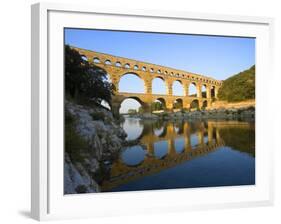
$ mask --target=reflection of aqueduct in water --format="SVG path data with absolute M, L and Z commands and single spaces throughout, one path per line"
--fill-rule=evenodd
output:
M 174 124 L 170 122 L 165 125 L 163 131 L 158 135 L 154 134 L 154 129 L 152 125 L 146 127 L 139 138 L 141 143 L 147 150 L 146 156 L 140 164 L 133 166 L 126 165 L 121 158 L 113 164 L 110 175 L 110 179 L 103 181 L 101 188 L 102 191 L 110 191 L 111 189 L 148 175 L 160 172 L 161 171 L 175 166 L 182 163 L 212 152 L 224 145 L 224 141 L 221 137 L 220 130 L 226 127 L 235 127 L 239 124 L 239 128 L 251 128 L 248 122 L 227 121 L 227 123 L 223 121 L 209 121 L 203 122 L 203 121 L 196 125 L 196 128 L 194 132 L 191 123 L 185 122 L 176 129 Z M 168 152 L 163 158 L 156 158 L 154 151 L 154 144 L 161 141 L 167 141 L 168 145 Z M 184 147 L 182 151 L 178 152 L 175 146 L 175 139 L 184 138 Z M 191 135 L 195 134 L 198 138 L 198 144 L 194 145 L 191 144 Z M 203 140 L 207 138 L 207 141 Z
M 120 57 L 111 55 L 73 47 L 91 63 L 93 63 L 104 69 L 110 77 L 112 82 L 116 88 L 116 92 L 113 98 L 111 107 L 114 114 L 118 116 L 120 106 L 123 100 L 127 98 L 132 98 L 136 100 L 141 104 L 145 111 L 149 112 L 151 103 L 157 100 L 161 101 L 167 110 L 172 110 L 174 102 L 177 101 L 181 103 L 183 108 L 187 109 L 191 107 L 192 102 L 196 103 L 200 109 L 203 106 L 207 107 L 211 105 L 212 99 L 217 97 L 218 90 L 221 86 L 222 82 L 209 77 L 204 76 L 188 72 L 167 67 Z M 119 82 L 121 77 L 130 73 L 136 75 L 144 81 L 145 93 L 127 93 L 119 92 L 118 89 Z M 156 78 L 160 78 L 166 83 L 166 95 L 152 94 L 152 81 Z M 175 81 L 179 81 L 183 87 L 184 91 L 184 96 L 177 96 L 173 95 L 173 90 L 172 86 Z M 196 96 L 189 96 L 189 85 L 196 85 Z M 202 91 L 203 85 L 206 90 L 206 95 L 203 96 Z

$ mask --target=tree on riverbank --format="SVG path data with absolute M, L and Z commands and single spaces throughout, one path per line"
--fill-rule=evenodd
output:
M 107 74 L 105 70 L 95 65 L 90 63 L 82 57 L 79 52 L 66 45 L 65 48 L 65 88 L 66 94 L 72 98 L 76 101 L 81 100 L 85 102 L 91 102 L 101 104 L 101 101 L 104 100 L 110 104 L 111 102 L 111 97 L 113 94 L 114 86 L 108 82 L 107 78 Z
M 219 90 L 218 94 L 218 98 L 221 100 L 225 100 L 229 102 L 236 102 L 255 98 L 255 64 L 254 66 L 227 79 L 223 82 L 222 86 Z
M 163 110 L 164 109 L 162 103 L 160 102 L 153 102 L 151 105 L 151 109 L 152 111 L 156 111 Z

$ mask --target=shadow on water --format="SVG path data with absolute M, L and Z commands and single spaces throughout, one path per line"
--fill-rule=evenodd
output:
M 118 159 L 112 164 L 109 177 L 105 178 L 101 183 L 101 191 L 110 191 L 145 190 L 196 187 L 227 186 L 240 185 L 248 185 L 255 184 L 255 126 L 254 122 L 250 122 L 235 120 L 224 120 L 220 121 L 216 120 L 206 120 L 202 121 L 198 120 L 189 121 L 183 120 L 171 121 L 155 120 L 151 121 L 132 118 L 126 118 L 122 126 L 128 135 L 127 141 L 138 139 L 138 144 L 124 148 L 120 154 Z

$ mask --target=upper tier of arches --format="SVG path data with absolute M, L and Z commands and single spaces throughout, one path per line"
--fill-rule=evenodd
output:
M 92 51 L 74 47 L 74 49 L 78 50 L 83 57 L 83 59 L 101 66 L 104 67 L 113 67 L 117 69 L 123 69 L 125 74 L 125 70 L 145 72 L 151 75 L 160 75 L 163 77 L 171 77 L 179 79 L 183 79 L 188 80 L 192 82 L 199 82 L 203 84 L 210 84 L 216 86 L 221 86 L 223 81 L 216 80 L 212 78 L 193 73 L 188 72 L 167 67 L 138 61 L 126 58 L 111 55 Z

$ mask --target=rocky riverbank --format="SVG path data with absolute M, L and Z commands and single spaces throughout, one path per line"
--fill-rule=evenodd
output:
M 110 112 L 103 108 L 97 107 L 90 107 L 78 105 L 68 101 L 65 104 L 65 152 L 64 175 L 64 194 L 99 192 L 99 184 L 109 171 L 111 164 L 122 148 L 123 143 L 125 142 L 126 134 L 122 128 L 115 122 Z

